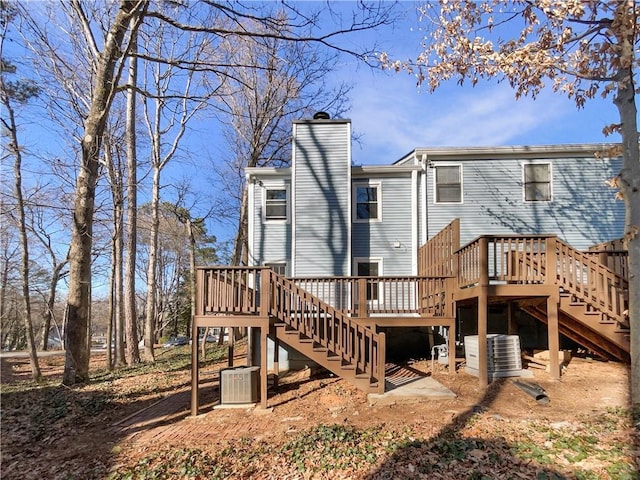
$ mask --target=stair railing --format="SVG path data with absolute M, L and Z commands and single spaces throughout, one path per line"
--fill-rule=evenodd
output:
M 626 313 L 628 306 L 628 280 L 617 274 L 601 263 L 591 255 L 579 251 L 562 241 L 558 239 L 556 240 L 558 281 L 559 286 L 579 299 L 601 312 L 609 318 L 622 324 L 627 324 Z
M 384 389 L 385 346 L 384 334 L 376 332 L 336 309 L 300 287 L 291 280 L 285 278 L 270 270 L 263 270 L 261 286 L 263 302 L 265 290 L 269 290 L 268 303 L 262 305 L 262 308 L 268 310 L 269 314 L 298 332 L 303 339 L 311 340 L 318 347 L 327 349 L 327 356 L 338 356 L 342 362 L 356 366 L 356 373 L 361 373 L 378 382 L 379 388 Z

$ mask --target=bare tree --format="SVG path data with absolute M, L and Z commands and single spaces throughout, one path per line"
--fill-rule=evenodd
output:
M 88 334 L 90 317 L 92 232 L 96 181 L 97 181 L 102 140 L 110 108 L 114 97 L 124 58 L 129 48 L 127 38 L 135 35 L 147 3 L 143 1 L 132 1 L 122 0 L 119 4 L 113 20 L 100 50 L 84 10 L 84 6 L 77 0 L 72 2 L 72 6 L 83 27 L 86 41 L 94 51 L 95 69 L 91 103 L 84 124 L 84 130 L 81 142 L 82 160 L 76 183 L 76 193 L 70 255 L 70 272 L 67 313 L 66 338 L 66 356 L 63 383 L 67 385 L 88 381 L 89 351 L 89 343 Z M 131 28 L 130 23 L 131 19 L 139 19 Z
M 416 75 L 420 83 L 426 83 L 432 92 L 445 80 L 470 81 L 474 86 L 479 80 L 496 77 L 507 80 L 518 97 L 528 95 L 535 97 L 549 81 L 553 89 L 573 100 L 579 108 L 598 95 L 612 98 L 618 110 L 620 123 L 605 128 L 605 133 L 618 132 L 622 138 L 622 150 L 609 153 L 613 156 L 623 154 L 622 172 L 612 181 L 626 205 L 625 232 L 629 255 L 629 304 L 631 339 L 631 385 L 633 404 L 640 404 L 640 282 L 636 281 L 640 273 L 640 154 L 638 134 L 635 78 L 640 64 L 640 4 L 630 0 L 603 0 L 590 2 L 566 1 L 493 0 L 480 4 L 467 0 L 443 1 L 430 3 L 420 9 L 422 16 L 428 23 L 429 36 L 425 38 L 424 50 L 415 61 L 393 60 L 383 53 L 380 61 L 388 68 L 398 70 L 405 69 Z
M 158 258 L 159 252 L 158 240 L 160 223 L 161 181 L 162 171 L 177 154 L 190 120 L 207 105 L 206 97 L 197 91 L 199 73 L 192 69 L 185 71 L 170 64 L 154 62 L 144 69 L 146 76 L 143 88 L 147 94 L 143 101 L 143 115 L 151 147 L 150 155 L 152 171 L 151 200 L 150 207 L 151 218 L 147 275 L 147 295 L 145 315 L 144 346 L 145 360 L 155 361 L 154 346 L 156 339 L 156 318 Z M 174 31 L 163 23 L 153 22 L 152 35 L 145 37 L 145 49 L 158 58 L 165 55 L 169 58 L 178 59 L 183 55 L 188 55 L 190 61 L 201 62 L 206 44 L 198 35 Z
M 50 189 L 44 190 L 39 195 L 47 197 L 41 201 L 35 198 L 37 204 L 29 207 L 29 214 L 30 220 L 27 227 L 33 238 L 37 240 L 44 250 L 50 266 L 46 291 L 42 289 L 41 294 L 44 301 L 44 307 L 42 311 L 41 339 L 42 345 L 42 350 L 47 350 L 52 321 L 57 327 L 55 309 L 59 282 L 67 275 L 66 267 L 69 259 L 69 248 L 60 241 L 57 235 L 62 220 L 61 215 L 51 214 L 44 205 L 50 204 L 54 194 Z
M 286 25 L 280 16 L 272 14 L 270 5 L 247 5 L 196 1 L 187 6 L 175 3 L 122 0 L 104 5 L 104 11 L 95 14 L 88 10 L 100 5 L 82 3 L 77 0 L 51 7 L 52 15 L 65 16 L 68 20 L 68 35 L 74 39 L 67 43 L 85 55 L 76 62 L 68 62 L 55 47 L 67 48 L 63 41 L 58 47 L 49 41 L 47 30 L 59 22 L 41 23 L 32 20 L 30 31 L 42 42 L 32 51 L 46 56 L 50 70 L 72 73 L 79 69 L 86 69 L 86 85 L 67 73 L 59 88 L 90 93 L 77 110 L 68 110 L 61 115 L 69 120 L 80 119 L 74 136 L 80 148 L 80 160 L 76 175 L 72 225 L 66 338 L 67 350 L 63 383 L 70 384 L 88 380 L 90 311 L 93 234 L 97 183 L 99 175 L 103 136 L 113 100 L 120 89 L 121 74 L 140 25 L 153 19 L 177 31 L 202 33 L 211 53 L 224 38 L 280 38 L 288 42 L 303 43 L 313 42 L 341 52 L 347 52 L 363 59 L 363 52 L 355 52 L 339 43 L 343 35 L 384 25 L 391 20 L 388 13 L 392 5 L 359 3 L 361 10 L 330 31 L 325 28 L 317 14 L 298 10 L 296 4 L 279 3 L 278 8 L 288 10 L 290 17 Z M 134 54 L 148 62 L 168 65 L 180 69 L 206 73 L 212 77 L 220 74 L 223 66 L 215 59 L 195 59 L 191 56 L 171 56 L 167 50 Z M 251 22 L 274 26 L 269 33 L 252 29 Z M 30 17 L 28 8 L 20 6 L 24 19 Z M 137 85 L 127 85 L 121 88 L 137 89 Z M 319 33 L 308 33 L 314 25 Z M 127 348 L 133 344 L 127 339 Z
M 224 39 L 218 49 L 229 67 L 225 82 L 221 85 L 219 98 L 221 113 L 219 117 L 225 125 L 224 134 L 231 157 L 227 159 L 225 168 L 220 170 L 220 179 L 224 189 L 236 203 L 239 216 L 233 248 L 232 265 L 247 264 L 247 192 L 245 182 L 245 167 L 285 166 L 290 162 L 291 122 L 317 111 L 330 111 L 338 117 L 345 112 L 350 88 L 344 83 L 330 88 L 326 82 L 326 72 L 335 69 L 339 58 L 336 52 L 328 52 L 313 44 L 305 43 L 293 43 L 271 36 L 277 33 L 274 25 L 250 22 L 251 28 L 257 32 L 263 31 L 267 36 L 258 39 L 242 38 Z M 283 10 L 278 17 L 280 25 L 288 25 L 288 20 Z
M 2 4 L 0 12 L 0 26 L 2 30 L 0 34 L 0 60 L 1 64 L 0 77 L 0 103 L 3 109 L 0 119 L 3 129 L 3 135 L 9 137 L 5 147 L 14 160 L 14 194 L 15 198 L 21 250 L 21 275 L 23 311 L 23 318 L 27 341 L 27 346 L 33 379 L 40 379 L 41 373 L 37 356 L 31 309 L 29 258 L 29 245 L 27 233 L 27 226 L 22 181 L 22 146 L 18 139 L 18 129 L 15 116 L 14 103 L 24 103 L 38 94 L 38 89 L 33 83 L 27 80 L 12 81 L 7 78 L 8 74 L 15 73 L 15 68 L 4 56 L 4 42 L 11 17 L 15 16 L 15 11 L 7 5 Z

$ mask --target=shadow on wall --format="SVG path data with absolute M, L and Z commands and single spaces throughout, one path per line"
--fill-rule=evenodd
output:
M 330 267 L 330 271 L 314 273 L 314 275 L 348 275 L 349 262 L 347 257 L 348 249 L 348 229 L 346 212 L 344 208 L 330 208 L 340 200 L 338 195 L 342 190 L 347 189 L 346 195 L 349 195 L 349 186 L 342 172 L 336 172 L 332 170 L 329 155 L 329 150 L 318 137 L 316 129 L 310 128 L 309 133 L 314 148 L 310 151 L 296 138 L 296 149 L 300 154 L 296 155 L 295 161 L 299 165 L 303 162 L 315 182 L 315 186 L 322 196 L 315 204 L 326 207 L 325 217 L 318 218 L 313 215 L 305 219 L 309 222 L 305 224 L 297 218 L 296 230 L 296 262 L 314 265 L 319 260 L 325 262 L 326 266 Z M 325 247 L 329 251 L 330 259 L 322 259 L 317 257 L 323 255 Z M 321 157 L 320 161 L 310 162 L 309 158 L 318 153 Z M 344 168 L 350 168 L 350 160 L 346 158 Z M 338 185 L 338 181 L 343 182 L 342 188 Z M 306 253 L 314 258 L 304 257 Z M 303 257 L 299 256 L 303 247 Z M 303 243 L 302 238 L 308 241 Z M 297 204 L 294 208 L 300 208 Z M 298 197 L 296 193 L 296 202 Z
M 487 173 L 483 168 L 474 173 L 481 179 L 486 187 L 481 208 L 481 216 L 489 219 L 485 224 L 496 225 L 498 233 L 504 229 L 519 234 L 556 234 L 576 248 L 585 248 L 596 243 L 620 237 L 624 218 L 624 205 L 614 200 L 615 191 L 604 184 L 607 178 L 614 175 L 615 167 L 609 167 L 603 163 L 602 170 L 602 183 L 594 185 L 594 174 L 579 168 L 563 168 L 562 164 L 554 164 L 552 168 L 553 180 L 553 200 L 549 202 L 534 202 L 524 203 L 522 197 L 522 178 L 511 169 L 501 168 L 496 172 Z M 497 186 L 495 181 L 496 173 L 502 178 L 517 186 L 519 191 L 506 192 Z M 463 221 L 463 228 L 476 228 Z M 593 185 L 588 190 L 580 187 L 585 185 Z

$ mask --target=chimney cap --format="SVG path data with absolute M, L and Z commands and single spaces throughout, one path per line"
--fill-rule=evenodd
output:
M 322 111 L 318 111 L 320 112 L 316 112 L 313 116 L 313 119 L 316 120 L 322 119 L 323 120 L 328 120 L 330 119 L 330 115 L 326 112 Z

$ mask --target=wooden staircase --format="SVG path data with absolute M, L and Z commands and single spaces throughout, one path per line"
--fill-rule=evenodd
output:
M 578 344 L 602 357 L 629 363 L 630 359 L 629 352 L 629 329 L 607 318 L 601 313 L 589 308 L 587 304 L 574 298 L 571 294 L 561 292 L 558 319 L 560 333 Z M 529 314 L 543 323 L 547 323 L 546 301 L 536 304 L 525 303 L 520 307 Z
M 561 333 L 588 349 L 604 357 L 630 363 L 630 339 L 627 313 L 628 281 L 598 261 L 593 256 L 575 249 L 563 242 L 556 239 L 555 255 L 557 267 L 555 283 L 559 289 L 559 327 Z M 520 307 L 539 320 L 547 323 L 546 302 L 536 304 L 526 303 Z M 541 266 L 540 271 L 545 273 L 545 267 Z
M 268 275 L 269 295 L 270 335 L 294 349 L 328 370 L 364 391 L 372 393 L 384 393 L 385 339 L 384 333 L 378 333 L 340 311 L 298 286 L 294 282 L 283 277 L 270 270 L 263 270 L 262 275 Z

